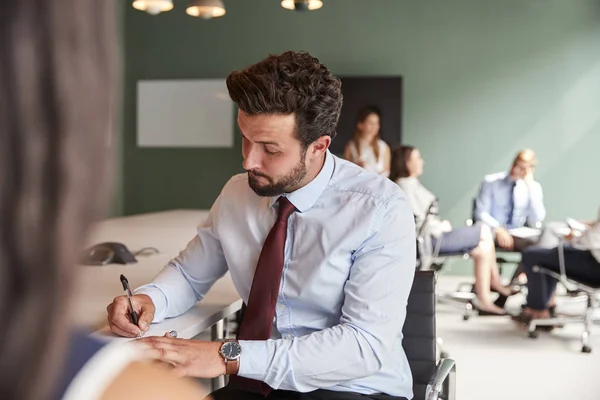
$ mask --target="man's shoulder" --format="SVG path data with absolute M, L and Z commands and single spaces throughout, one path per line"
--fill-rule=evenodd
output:
M 356 198 L 369 197 L 373 199 L 376 203 L 385 202 L 398 197 L 404 197 L 404 193 L 400 187 L 394 182 L 387 178 L 365 170 L 357 165 L 341 158 L 335 157 L 334 172 L 329 183 L 329 188 L 347 196 Z
M 247 173 L 240 173 L 232 176 L 224 186 L 222 190 L 222 194 L 238 194 L 245 191 L 250 190 L 248 183 Z
M 486 183 L 493 183 L 497 182 L 502 181 L 507 177 L 507 173 L 505 172 L 497 172 L 495 173 L 489 174 L 485 176 L 483 182 Z

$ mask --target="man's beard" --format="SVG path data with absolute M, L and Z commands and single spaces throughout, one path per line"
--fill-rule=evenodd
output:
M 297 189 L 304 178 L 306 177 L 307 173 L 305 161 L 305 151 L 301 156 L 297 165 L 291 170 L 289 174 L 275 181 L 270 177 L 263 174 L 251 171 L 248 171 L 248 179 L 249 185 L 258 196 L 270 197 L 278 196 L 285 193 L 289 193 Z M 264 185 L 258 183 L 258 177 L 262 177 L 268 181 L 268 184 Z

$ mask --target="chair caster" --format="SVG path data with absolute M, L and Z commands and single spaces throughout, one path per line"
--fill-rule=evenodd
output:
M 582 353 L 588 353 L 588 354 L 592 352 L 592 350 L 590 346 L 585 345 L 581 347 L 583 348 L 581 349 Z
M 440 358 L 443 359 L 450 357 L 448 356 L 450 355 L 446 352 L 441 352 L 440 354 Z
M 539 334 L 537 331 L 529 331 L 528 334 L 529 338 L 535 339 L 538 338 Z
M 462 316 L 462 317 L 464 321 L 468 321 L 470 318 L 473 312 L 474 307 L 472 301 L 469 301 L 469 302 L 465 304 L 464 312 Z

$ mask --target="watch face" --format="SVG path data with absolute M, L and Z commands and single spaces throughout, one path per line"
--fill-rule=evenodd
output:
M 241 347 L 238 343 L 232 342 L 227 342 L 222 345 L 221 349 L 221 353 L 226 359 L 231 360 L 235 360 L 239 358 L 241 354 Z

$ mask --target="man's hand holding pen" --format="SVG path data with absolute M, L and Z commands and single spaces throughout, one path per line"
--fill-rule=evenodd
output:
M 220 353 L 221 343 L 191 340 L 178 339 L 176 331 L 171 331 L 163 337 L 151 337 L 140 339 L 136 342 L 141 344 L 146 357 L 165 363 L 173 367 L 174 372 L 181 376 L 190 376 L 204 378 L 211 378 L 226 374 L 226 364 Z M 140 337 L 146 332 L 154 318 L 155 308 L 152 300 L 149 296 L 142 294 L 133 295 L 126 277 L 122 274 L 120 278 L 125 295 L 116 297 L 107 308 L 109 325 L 111 330 L 118 335 L 131 338 Z
M 128 297 L 124 296 L 116 297 L 111 304 L 107 307 L 108 317 L 108 321 L 111 331 L 121 336 L 132 338 L 139 336 L 148 330 L 150 324 L 154 318 L 155 311 L 155 307 L 150 297 L 143 294 L 137 294 L 130 297 L 135 312 L 137 313 L 139 326 L 135 325 L 132 319 Z

